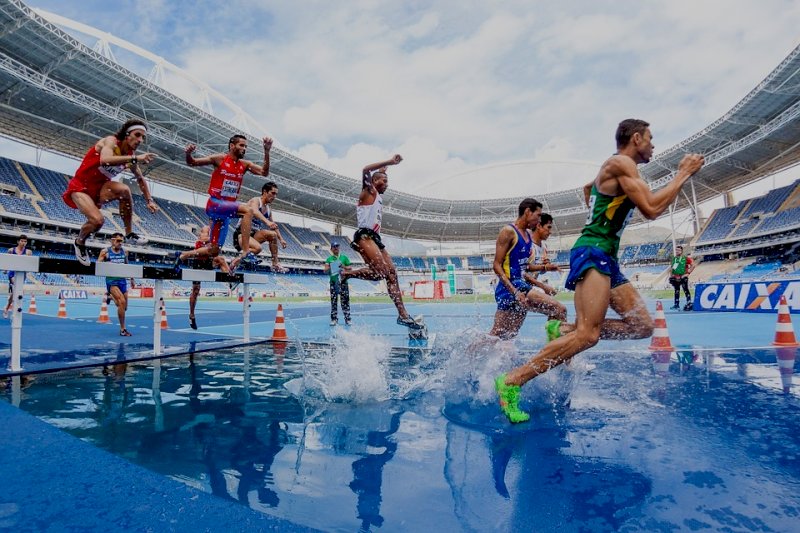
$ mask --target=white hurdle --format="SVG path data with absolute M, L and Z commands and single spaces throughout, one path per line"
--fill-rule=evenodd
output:
M 153 334 L 153 347 L 154 355 L 158 356 L 163 354 L 161 338 L 161 306 L 163 302 L 163 279 L 177 279 L 185 281 L 215 282 L 233 280 L 243 284 L 243 342 L 250 342 L 250 284 L 267 284 L 269 280 L 268 275 L 251 273 L 233 274 L 224 274 L 211 270 L 183 269 L 178 274 L 169 268 L 104 262 L 85 267 L 74 261 L 43 258 L 36 256 L 20 256 L 9 254 L 0 254 L 0 270 L 13 270 L 18 274 L 14 276 L 12 293 L 13 303 L 11 326 L 11 356 L 9 370 L 13 372 L 22 371 L 21 358 L 22 312 L 24 293 L 24 278 L 26 273 L 31 272 L 63 273 L 129 278 L 154 279 Z

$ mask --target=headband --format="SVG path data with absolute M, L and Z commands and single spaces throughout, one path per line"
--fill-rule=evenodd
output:
M 126 135 L 130 134 L 132 131 L 139 130 L 143 130 L 147 134 L 147 130 L 145 126 L 140 124 L 136 124 L 131 126 L 126 130 Z

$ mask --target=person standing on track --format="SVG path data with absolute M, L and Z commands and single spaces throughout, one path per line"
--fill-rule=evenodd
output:
M 7 254 L 32 256 L 31 250 L 27 249 L 27 235 L 22 234 L 18 237 L 17 246 L 8 249 Z M 13 280 L 16 275 L 14 271 L 7 271 L 8 283 L 8 300 L 3 312 L 3 318 L 9 318 L 9 314 L 13 306 Z M 24 271 L 21 275 L 22 282 L 24 283 L 25 277 Z
M 693 305 L 691 295 L 689 288 L 689 276 L 693 269 L 693 262 L 691 258 L 683 254 L 683 246 L 678 245 L 675 250 L 675 254 L 671 261 L 669 282 L 672 286 L 674 290 L 674 304 L 671 309 L 676 310 L 680 309 L 680 290 L 683 289 L 686 299 L 685 311 L 690 311 Z

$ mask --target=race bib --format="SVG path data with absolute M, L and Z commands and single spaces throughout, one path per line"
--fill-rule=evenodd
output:
M 237 197 L 239 192 L 239 182 L 234 180 L 224 179 L 223 184 L 221 190 L 221 196 L 226 197 Z

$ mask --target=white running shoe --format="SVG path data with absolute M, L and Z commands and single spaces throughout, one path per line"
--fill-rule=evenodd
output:
M 150 240 L 145 237 L 143 237 L 134 232 L 129 232 L 125 237 L 125 243 L 128 244 L 141 246 L 146 245 Z
M 76 260 L 77 258 L 78 262 L 85 266 L 91 266 L 91 258 L 85 245 L 85 243 L 80 245 L 76 239 L 73 244 Z

